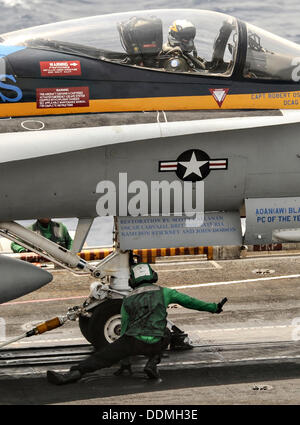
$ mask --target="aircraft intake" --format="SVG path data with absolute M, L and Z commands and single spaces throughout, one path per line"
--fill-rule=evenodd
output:
M 28 263 L 8 257 L 4 255 L 0 255 L 0 304 L 27 294 L 38 289 L 52 281 L 53 277 L 50 273 Z

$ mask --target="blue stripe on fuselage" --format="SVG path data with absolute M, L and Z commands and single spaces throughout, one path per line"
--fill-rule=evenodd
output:
M 25 46 L 11 46 L 1 45 L 0 43 L 0 58 L 6 56 L 7 56 L 18 51 L 22 50 L 26 48 Z

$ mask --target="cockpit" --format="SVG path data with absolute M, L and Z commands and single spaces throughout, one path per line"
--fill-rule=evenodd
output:
M 13 32 L 0 36 L 0 45 L 13 46 L 21 46 L 62 52 L 73 55 L 89 57 L 98 60 L 112 62 L 125 66 L 145 68 L 160 72 L 187 73 L 208 76 L 229 77 L 239 72 L 239 78 L 293 81 L 298 77 L 300 58 L 300 46 L 249 24 L 245 23 L 225 14 L 204 10 L 176 9 L 157 10 L 130 12 L 97 16 L 55 23 Z

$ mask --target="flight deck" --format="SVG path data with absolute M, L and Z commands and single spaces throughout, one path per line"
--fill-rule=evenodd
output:
M 299 286 L 300 252 L 268 254 L 249 252 L 245 259 L 216 261 L 208 261 L 201 256 L 179 261 L 161 261 L 153 265 L 159 274 L 159 284 L 173 288 L 206 301 L 213 301 L 226 296 L 229 300 L 220 316 L 189 310 L 177 305 L 171 305 L 168 310 L 169 318 L 189 335 L 195 348 L 189 350 L 166 352 L 160 365 L 161 381 L 148 380 L 143 372 L 145 360 L 141 357 L 136 359 L 133 366 L 133 375 L 114 376 L 117 366 L 86 375 L 80 382 L 55 389 L 46 381 L 45 370 L 68 370 L 70 366 L 88 355 L 93 349 L 83 337 L 76 322 L 69 322 L 64 326 L 43 335 L 24 339 L 5 348 L 0 354 L 0 404 L 18 404 L 22 398 L 22 404 L 94 404 L 98 405 L 119 404 L 167 405 L 240 404 L 299 404 L 300 374 Z M 29 295 L 1 306 L 1 316 L 6 318 L 6 338 L 23 333 L 34 325 L 55 315 L 64 314 L 69 307 L 80 304 L 87 295 L 91 277 L 78 278 L 57 269 L 53 283 Z

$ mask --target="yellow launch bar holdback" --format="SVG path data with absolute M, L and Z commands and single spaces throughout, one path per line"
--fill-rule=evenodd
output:
M 29 331 L 17 337 L 15 337 L 7 341 L 6 341 L 2 344 L 0 344 L 0 349 L 12 343 L 20 340 L 24 338 L 42 334 L 57 328 L 63 325 L 70 318 L 67 316 L 63 316 L 61 317 L 56 317 L 52 319 L 46 321 L 38 325 Z

